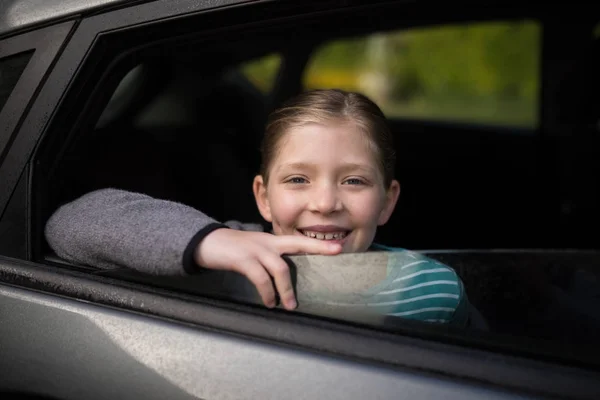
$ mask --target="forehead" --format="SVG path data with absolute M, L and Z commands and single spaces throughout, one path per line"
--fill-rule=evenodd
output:
M 350 122 L 333 122 L 331 123 L 309 123 L 289 128 L 281 138 L 277 148 L 275 163 L 281 162 L 290 157 L 299 156 L 311 158 L 360 158 L 366 161 L 377 162 L 377 154 L 376 149 L 369 137 L 357 124 Z

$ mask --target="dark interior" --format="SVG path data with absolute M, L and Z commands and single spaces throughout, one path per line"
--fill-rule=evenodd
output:
M 210 46 L 180 45 L 161 57 L 161 49 L 151 49 L 137 56 L 130 68 L 137 66 L 141 69 L 127 88 L 127 98 L 108 110 L 101 124 L 77 139 L 78 148 L 67 153 L 73 164 L 62 164 L 69 176 L 59 173 L 62 182 L 54 202 L 59 204 L 93 189 L 110 186 L 124 188 L 178 201 L 197 207 L 218 220 L 260 221 L 251 192 L 251 183 L 260 163 L 259 144 L 267 115 L 277 104 L 301 90 L 303 64 L 326 32 L 312 31 L 313 38 L 302 39 L 303 46 L 289 46 L 291 38 L 282 35 L 258 33 L 212 50 Z M 396 174 L 402 186 L 400 201 L 391 221 L 379 231 L 377 240 L 387 245 L 418 249 L 523 248 L 595 248 L 597 243 L 584 232 L 598 218 L 594 206 L 598 188 L 593 175 L 596 138 L 590 128 L 599 112 L 591 104 L 598 99 L 592 88 L 597 86 L 597 47 L 596 43 L 582 48 L 560 77 L 561 86 L 552 100 L 563 110 L 570 136 L 556 135 L 542 118 L 539 128 L 530 129 L 430 121 L 393 119 L 389 120 L 396 142 L 398 157 Z M 237 65 L 269 53 L 281 54 L 283 61 L 274 92 L 264 95 L 235 70 Z M 579 151 L 585 151 L 586 158 L 579 157 Z M 82 160 L 88 161 L 87 168 L 82 168 Z

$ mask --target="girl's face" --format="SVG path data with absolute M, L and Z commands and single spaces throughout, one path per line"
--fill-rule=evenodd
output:
M 282 136 L 277 155 L 269 167 L 269 180 L 266 185 L 261 175 L 255 178 L 253 188 L 259 210 L 264 218 L 271 223 L 275 235 L 305 235 L 316 239 L 336 241 L 342 244 L 343 252 L 363 252 L 369 248 L 374 238 L 377 226 L 385 224 L 391 216 L 399 195 L 400 188 L 397 181 L 393 181 L 389 188 L 385 188 L 383 175 L 378 165 L 376 154 L 367 138 L 353 123 L 323 125 L 311 124 L 291 129 Z

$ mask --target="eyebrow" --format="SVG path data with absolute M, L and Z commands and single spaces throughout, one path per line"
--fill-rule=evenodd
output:
M 283 164 L 278 167 L 278 170 L 290 169 L 297 170 L 309 170 L 314 169 L 316 168 L 314 164 L 299 162 L 295 163 L 291 163 Z
M 373 173 L 377 171 L 369 166 L 364 164 L 354 163 L 345 163 L 340 169 L 341 172 L 347 172 L 357 170 L 366 171 L 364 172 Z M 310 163 L 299 162 L 295 163 L 290 163 L 281 165 L 278 170 L 290 169 L 299 170 L 312 170 L 316 169 L 316 165 Z

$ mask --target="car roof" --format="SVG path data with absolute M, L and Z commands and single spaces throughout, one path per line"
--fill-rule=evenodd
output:
M 0 35 L 37 25 L 46 23 L 53 20 L 62 19 L 74 15 L 97 11 L 107 7 L 135 2 L 139 4 L 140 0 L 32 0 L 2 0 L 0 3 Z

